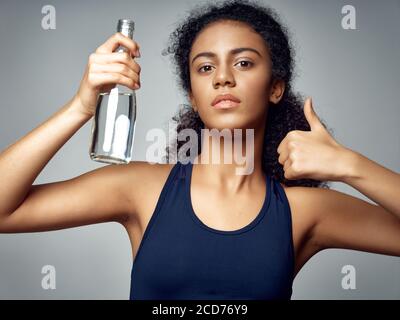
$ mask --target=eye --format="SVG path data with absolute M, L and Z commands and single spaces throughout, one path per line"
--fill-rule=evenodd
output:
M 235 65 L 242 64 L 239 66 L 246 68 L 248 68 L 254 65 L 254 63 L 246 60 L 241 60 Z M 201 73 L 204 73 L 210 71 L 211 71 L 212 67 L 211 65 L 205 65 L 201 67 L 197 70 Z M 211 68 L 209 69 L 204 69 L 206 68 Z M 205 71 L 202 71 L 203 70 Z
M 208 67 L 210 68 L 213 66 L 207 65 L 205 65 L 203 66 L 197 70 L 201 73 L 204 73 L 201 71 L 205 69 L 204 68 Z M 208 71 L 210 71 L 209 69 Z M 207 72 L 206 70 L 205 72 Z
M 249 61 L 245 60 L 241 60 L 243 61 L 240 61 L 236 64 L 240 64 L 241 67 L 249 67 L 253 65 L 253 63 Z

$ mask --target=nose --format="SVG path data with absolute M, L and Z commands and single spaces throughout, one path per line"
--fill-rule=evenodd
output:
M 213 87 L 216 88 L 220 86 L 226 86 L 226 85 L 230 86 L 234 86 L 235 84 L 235 80 L 233 75 L 229 68 L 225 67 L 219 67 L 216 71 L 213 80 Z

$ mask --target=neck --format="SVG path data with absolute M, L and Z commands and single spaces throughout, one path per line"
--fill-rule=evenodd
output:
M 199 176 L 213 186 L 218 186 L 227 187 L 231 190 L 237 191 L 244 187 L 254 183 L 259 183 L 264 181 L 264 175 L 262 169 L 262 155 L 265 129 L 261 130 L 246 129 L 242 130 L 231 130 L 225 129 L 220 131 L 216 129 L 210 130 L 208 129 L 203 131 L 201 142 L 201 154 L 194 159 L 194 164 L 199 164 L 196 168 L 200 174 Z

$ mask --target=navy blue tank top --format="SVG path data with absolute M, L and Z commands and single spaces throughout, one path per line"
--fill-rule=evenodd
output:
M 290 207 L 282 186 L 273 177 L 266 175 L 267 190 L 262 208 L 254 219 L 247 225 L 237 230 L 228 231 L 213 229 L 202 222 L 197 216 L 192 207 L 190 191 L 193 164 L 177 162 L 173 167 L 164 185 L 153 213 L 147 226 L 132 265 L 130 295 L 130 300 L 212 300 L 216 299 L 225 300 L 233 299 L 256 300 L 291 299 L 294 270 L 294 250 L 292 238 L 292 227 Z

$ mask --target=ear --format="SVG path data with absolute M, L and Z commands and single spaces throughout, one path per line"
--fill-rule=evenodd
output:
M 197 112 L 197 108 L 195 100 L 193 96 L 192 92 L 189 92 L 189 96 L 190 102 L 194 111 Z
M 269 98 L 269 101 L 275 104 L 279 103 L 284 93 L 285 89 L 285 82 L 282 80 L 278 80 L 274 79 L 272 85 L 271 90 Z

